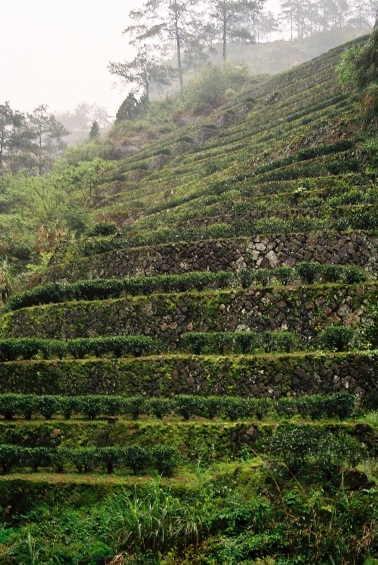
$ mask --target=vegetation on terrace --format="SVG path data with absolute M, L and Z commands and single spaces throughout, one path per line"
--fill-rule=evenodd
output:
M 168 114 L 170 103 L 175 111 L 166 129 L 130 149 L 137 122 L 120 124 L 103 146 L 94 144 L 71 151 L 55 172 L 75 204 L 85 197 L 85 213 L 72 224 L 83 236 L 60 243 L 47 267 L 47 261 L 59 238 L 56 231 L 45 237 L 42 269 L 33 268 L 35 286 L 9 298 L 0 323 L 0 462 L 4 473 L 0 481 L 0 506 L 4 508 L 0 539 L 0 563 L 100 565 L 291 565 L 311 562 L 324 565 L 372 565 L 377 562 L 377 329 L 377 141 L 375 120 L 368 120 L 358 89 L 341 91 L 338 75 L 350 70 L 351 58 L 375 47 L 376 31 L 365 47 L 366 37 L 280 75 L 242 80 L 239 95 L 226 96 L 203 116 L 179 107 L 179 98 L 156 105 L 150 110 Z M 112 155 L 117 163 L 84 161 L 95 148 L 102 158 Z M 48 190 L 45 201 L 53 208 Z

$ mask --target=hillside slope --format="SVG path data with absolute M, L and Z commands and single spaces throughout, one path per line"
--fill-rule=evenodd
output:
M 375 460 L 378 441 L 377 406 L 378 196 L 372 143 L 367 144 L 357 97 L 341 91 L 335 71 L 345 46 L 274 78 L 257 80 L 242 97 L 204 118 L 164 135 L 118 162 L 118 168 L 95 188 L 96 214 L 105 221 L 116 220 L 119 232 L 104 236 L 109 224 L 98 224 L 97 235 L 60 244 L 39 286 L 11 298 L 0 321 L 0 460 L 4 474 L 0 480 L 0 505 L 6 510 L 0 563 L 155 564 L 290 565 L 295 563 L 342 564 L 376 563 L 378 542 L 376 513 L 378 472 Z M 154 473 L 164 477 L 153 484 Z

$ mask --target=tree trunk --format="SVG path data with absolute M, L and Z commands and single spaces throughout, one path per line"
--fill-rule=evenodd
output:
M 223 60 L 225 61 L 227 57 L 226 47 L 227 45 L 227 15 L 226 8 L 222 8 L 223 28 L 223 39 L 222 37 L 223 45 Z
M 181 90 L 183 87 L 183 74 L 181 56 L 181 44 L 179 31 L 178 20 L 178 14 L 179 13 L 175 12 L 175 27 L 176 43 L 177 55 L 178 69 L 178 73 L 180 88 Z

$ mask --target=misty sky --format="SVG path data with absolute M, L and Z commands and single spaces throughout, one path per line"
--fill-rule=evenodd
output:
M 141 5 L 143 0 L 34 0 L 1 0 L 1 22 L 0 47 L 2 54 L 0 104 L 8 100 L 13 108 L 23 111 L 30 111 L 41 104 L 47 104 L 51 111 L 59 111 L 70 110 L 82 101 L 106 107 L 111 115 L 115 114 L 126 94 L 118 88 L 112 88 L 114 79 L 107 70 L 108 61 L 121 61 L 130 57 L 126 38 L 122 36 L 122 31 L 127 25 L 127 16 L 129 11 Z M 268 8 L 275 10 L 279 0 L 268 0 Z

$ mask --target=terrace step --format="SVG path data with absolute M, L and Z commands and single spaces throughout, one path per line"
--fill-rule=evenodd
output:
M 374 351 L 358 351 L 343 353 L 315 352 L 266 355 L 235 355 L 221 356 L 174 354 L 149 357 L 118 359 L 57 360 L 47 361 L 37 360 L 0 363 L 0 388 L 5 393 L 79 395 L 92 394 L 125 394 L 129 396 L 168 397 L 178 394 L 226 395 L 262 397 L 299 396 L 307 394 L 329 394 L 337 392 L 348 392 L 362 396 L 378 393 L 378 353 Z
M 237 272 L 246 268 L 251 269 L 284 266 L 293 266 L 302 261 L 311 261 L 329 264 L 359 265 L 375 276 L 378 271 L 378 258 L 376 252 L 378 237 L 376 233 L 357 231 L 349 233 L 323 233 L 270 235 L 247 238 L 237 238 L 206 240 L 193 242 L 179 242 L 136 248 L 124 248 L 86 257 L 82 257 L 82 243 L 62 244 L 56 253 L 44 277 L 42 282 L 75 282 L 80 280 L 100 278 L 122 278 L 141 275 L 150 276 L 165 274 L 178 274 L 193 271 L 207 271 L 216 272 L 221 270 Z

